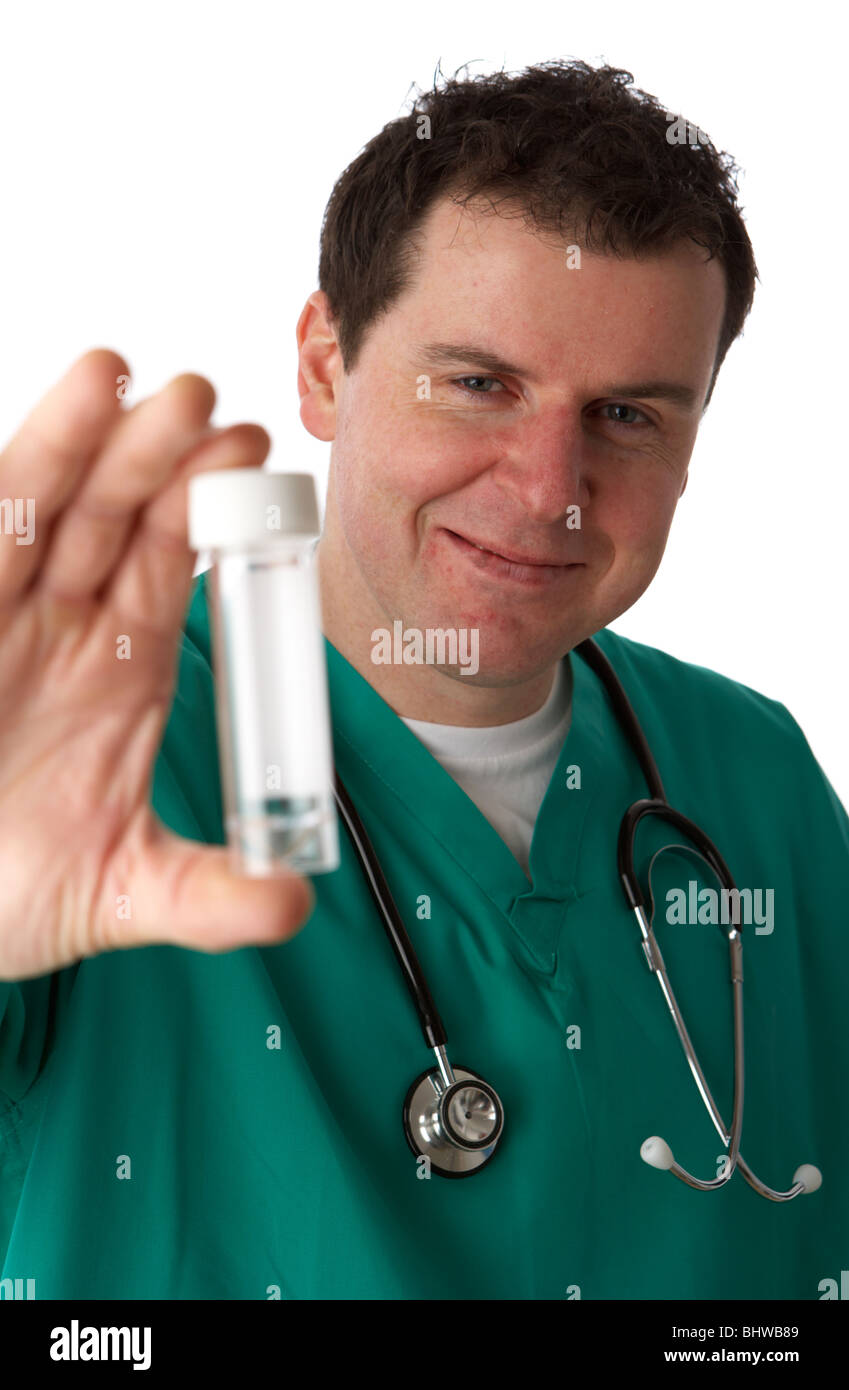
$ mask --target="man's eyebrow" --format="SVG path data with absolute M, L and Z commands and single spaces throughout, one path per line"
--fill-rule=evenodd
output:
M 415 345 L 418 357 L 435 365 L 444 365 L 453 362 L 473 362 L 479 367 L 489 372 L 520 376 L 534 383 L 540 379 L 521 366 L 512 363 L 472 343 L 456 343 L 434 342 Z M 632 383 L 614 384 L 598 394 L 605 396 L 626 396 L 647 399 L 664 400 L 687 409 L 693 409 L 698 403 L 698 394 L 691 388 L 679 383 L 657 380 Z
M 615 384 L 599 394 L 607 396 L 624 396 L 664 400 L 691 410 L 698 402 L 698 395 L 692 388 L 678 383 L 657 380 L 645 382 Z
M 539 379 L 524 368 L 508 362 L 496 355 L 474 344 L 434 342 L 416 345 L 417 356 L 435 365 L 442 365 L 452 362 L 473 361 L 479 366 L 489 371 L 513 375 L 520 375 L 531 381 Z

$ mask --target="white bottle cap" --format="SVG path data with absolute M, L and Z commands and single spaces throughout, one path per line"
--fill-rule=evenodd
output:
M 308 539 L 319 535 L 320 525 L 315 483 L 312 474 L 271 472 L 261 468 L 228 468 L 191 475 L 188 486 L 188 527 L 190 548 L 196 551 L 264 547 L 297 538 Z

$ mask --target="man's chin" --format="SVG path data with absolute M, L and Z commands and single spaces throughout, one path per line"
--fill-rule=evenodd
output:
M 476 662 L 470 662 L 439 666 L 440 673 L 464 685 L 482 688 L 497 688 L 512 687 L 529 682 L 550 671 L 566 654 L 570 648 L 568 642 L 554 647 L 549 643 L 535 650 L 529 650 L 527 646 L 504 650 L 485 652 L 482 633 L 480 651 Z

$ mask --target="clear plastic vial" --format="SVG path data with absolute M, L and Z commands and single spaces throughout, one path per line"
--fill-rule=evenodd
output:
M 241 468 L 200 473 L 189 479 L 189 539 L 192 549 L 211 552 L 212 566 L 208 585 L 216 688 L 216 711 L 226 832 L 236 872 L 265 877 L 283 865 L 307 876 L 331 871 L 339 866 L 338 826 L 333 795 L 333 762 L 326 666 L 313 546 L 320 529 L 315 484 L 311 475 Z

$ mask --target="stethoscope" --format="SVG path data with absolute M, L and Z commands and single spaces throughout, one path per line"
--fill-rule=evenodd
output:
M 617 866 L 627 905 L 636 914 L 647 967 L 657 978 L 697 1087 L 727 1154 L 720 1175 L 707 1181 L 695 1177 L 676 1162 L 668 1144 L 657 1135 L 644 1140 L 639 1153 L 648 1165 L 667 1170 L 694 1189 L 709 1191 L 724 1186 L 738 1166 L 746 1181 L 763 1197 L 780 1202 L 817 1190 L 823 1181 L 819 1169 L 807 1163 L 797 1168 L 789 1191 L 776 1191 L 759 1180 L 740 1155 L 744 1089 L 742 940 L 739 923 L 732 923 L 728 935 L 733 1003 L 734 1051 L 734 1091 L 731 1130 L 726 1128 L 701 1068 L 671 986 L 634 869 L 634 840 L 641 819 L 652 814 L 672 824 L 692 841 L 725 888 L 738 892 L 723 858 L 703 831 L 667 803 L 661 778 L 636 715 L 611 664 L 591 638 L 574 648 L 601 680 L 647 782 L 652 796 L 636 801 L 624 814 L 618 835 Z M 497 1092 L 478 1073 L 450 1064 L 446 1052 L 447 1036 L 413 947 L 405 929 L 368 836 L 337 773 L 335 777 L 336 800 L 420 1020 L 426 1044 L 435 1053 L 436 1063 L 411 1082 L 403 1106 L 403 1126 L 408 1144 L 417 1158 L 427 1157 L 430 1171 L 447 1178 L 462 1178 L 478 1172 L 492 1159 L 504 1128 L 504 1110 Z

